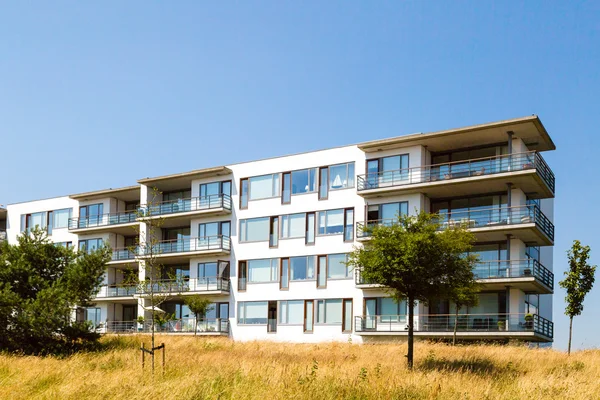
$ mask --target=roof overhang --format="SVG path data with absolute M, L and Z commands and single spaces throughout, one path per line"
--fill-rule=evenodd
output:
M 0 219 L 5 219 L 7 216 L 7 209 L 5 208 L 0 207 Z
M 140 186 L 138 185 L 125 187 L 113 189 L 113 188 L 106 189 L 70 195 L 69 197 L 76 200 L 81 201 L 93 200 L 112 197 L 117 198 L 124 201 L 140 201 Z
M 146 178 L 138 180 L 139 183 L 144 185 L 156 187 L 161 190 L 174 190 L 189 187 L 193 180 L 213 177 L 229 175 L 232 173 L 231 169 L 224 166 L 215 167 L 168 175 L 150 178 Z
M 357 146 L 365 152 L 374 152 L 418 145 L 426 146 L 430 152 L 438 152 L 446 150 L 501 143 L 507 141 L 507 132 L 513 131 L 515 137 L 522 139 L 529 149 L 540 151 L 555 150 L 556 147 L 538 116 L 534 115 L 525 117 L 488 123 L 441 131 L 425 133 L 420 133 L 386 139 L 365 142 Z

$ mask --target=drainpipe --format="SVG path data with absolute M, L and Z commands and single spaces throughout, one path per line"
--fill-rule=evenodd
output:
M 507 223 L 510 224 L 511 222 L 512 208 L 512 183 L 507 183 Z

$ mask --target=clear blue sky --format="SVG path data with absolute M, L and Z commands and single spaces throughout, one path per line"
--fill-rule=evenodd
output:
M 596 133 L 600 111 L 600 2 L 527 1 L 525 5 L 509 2 L 358 2 L 346 1 L 264 2 L 231 2 L 229 6 L 197 1 L 157 2 L 7 2 L 0 0 L 0 204 L 133 184 L 140 178 L 423 131 L 438 130 L 538 113 L 559 149 L 545 155 L 557 178 L 555 272 L 558 281 L 567 265 L 565 252 L 575 237 L 592 246 L 592 262 L 600 262 L 598 186 L 600 136 Z M 575 319 L 575 347 L 600 347 L 600 272 L 597 286 L 586 302 L 584 315 Z M 556 347 L 565 348 L 568 324 L 562 313 L 564 293 L 556 284 L 554 314 Z

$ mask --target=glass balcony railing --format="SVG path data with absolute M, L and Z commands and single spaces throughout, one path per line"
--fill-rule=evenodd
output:
M 194 292 L 217 291 L 222 291 L 229 292 L 230 288 L 230 282 L 229 278 L 219 277 L 213 277 L 191 278 L 183 277 L 179 279 L 172 279 L 158 280 L 151 284 L 142 284 L 138 292 L 141 294 L 146 294 L 151 292 L 152 288 L 155 293 L 177 293 Z
M 479 332 L 483 333 L 518 332 L 531 332 L 540 334 L 549 338 L 553 338 L 553 322 L 534 314 L 516 314 L 495 313 L 491 314 L 459 314 L 458 319 L 455 315 L 445 314 L 414 315 L 414 332 L 425 332 L 434 333 L 453 332 L 456 324 L 457 332 Z M 372 315 L 370 316 L 356 316 L 355 321 L 355 332 L 408 332 L 408 315 Z
M 230 251 L 230 236 L 218 235 L 214 236 L 192 238 L 186 238 L 161 241 L 149 246 L 144 247 L 143 256 L 154 256 L 174 253 L 178 253 L 219 250 Z
M 135 321 L 110 321 L 106 323 L 106 327 L 100 330 L 106 333 L 147 333 L 152 331 L 153 324 L 155 332 L 164 333 L 194 333 L 195 330 L 198 333 L 207 333 L 224 334 L 229 332 L 229 320 L 224 318 L 222 319 L 202 319 L 197 322 L 195 318 L 183 318 L 173 320 L 163 323 L 157 323 L 147 322 L 140 324 Z
M 100 227 L 131 223 L 136 222 L 137 216 L 137 211 L 128 211 L 126 212 L 109 214 L 95 215 L 84 217 L 73 217 L 69 219 L 68 230 Z
M 118 297 L 129 297 L 135 295 L 137 291 L 137 287 L 134 285 L 126 285 L 114 284 L 112 285 L 107 285 L 101 286 L 99 291 L 96 295 L 95 298 Z
M 444 229 L 461 226 L 471 229 L 476 228 L 507 226 L 533 223 L 553 241 L 554 239 L 554 225 L 550 221 L 540 210 L 538 206 L 534 205 L 508 207 L 506 206 L 485 208 L 463 209 L 446 213 L 441 213 L 439 221 L 440 225 L 440 229 Z M 392 225 L 398 221 L 395 219 L 386 219 L 384 220 L 374 220 L 363 222 L 357 222 L 357 237 L 362 238 L 370 237 L 370 227 L 385 225 Z
M 111 261 L 116 261 L 133 260 L 138 254 L 138 249 L 122 248 L 115 248 L 117 249 L 113 249 L 113 251 Z M 134 250 L 136 251 L 131 251 Z
M 535 259 L 524 259 L 522 260 L 511 260 L 483 261 L 479 262 L 473 271 L 477 279 L 499 279 L 532 277 L 538 280 L 547 286 L 553 289 L 554 274 Z
M 141 211 L 142 216 L 148 217 L 166 215 L 205 210 L 218 209 L 222 208 L 227 210 L 231 210 L 231 197 L 226 194 L 217 194 L 207 196 L 173 200 L 162 202 L 158 204 L 142 208 Z
M 555 176 L 541 155 L 537 151 L 497 156 L 447 163 L 431 165 L 395 170 L 364 174 L 357 177 L 357 191 L 361 191 L 391 187 L 398 187 L 429 182 L 446 181 L 455 179 L 527 170 L 536 170 L 553 194 L 555 190 Z

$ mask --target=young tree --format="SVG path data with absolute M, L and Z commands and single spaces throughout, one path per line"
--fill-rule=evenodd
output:
M 206 316 L 206 314 L 212 310 L 213 308 L 211 301 L 200 295 L 193 295 L 185 298 L 184 302 L 195 316 L 195 324 L 194 335 L 198 334 L 197 333 L 197 329 L 198 325 L 200 319 Z
M 565 314 L 570 318 L 568 348 L 568 353 L 570 356 L 571 348 L 573 317 L 581 314 L 583 310 L 583 302 L 586 296 L 592 289 L 595 279 L 595 274 L 596 266 L 590 266 L 588 263 L 589 255 L 591 250 L 589 246 L 582 246 L 579 240 L 574 240 L 571 250 L 568 250 L 569 270 L 565 272 L 565 279 L 559 282 L 559 285 L 567 291 Z
M 89 324 L 72 320 L 73 312 L 76 306 L 83 306 L 90 303 L 94 295 L 98 292 L 107 263 L 110 259 L 110 248 L 102 248 L 89 254 L 53 244 L 48 240 L 46 232 L 37 229 L 17 237 L 17 243 L 13 245 L 4 242 L 0 242 L 0 350 L 30 354 L 55 354 L 72 352 L 96 344 L 99 337 L 97 333 L 91 332 Z
M 459 317 L 459 312 L 463 307 L 476 306 L 479 301 L 479 288 L 474 279 L 472 271 L 468 274 L 466 270 L 462 270 L 463 276 L 453 280 L 452 289 L 450 295 L 448 296 L 449 300 L 453 301 L 455 305 L 455 315 L 452 346 L 456 345 L 456 340 Z
M 365 228 L 371 239 L 362 247 L 356 248 L 349 258 L 348 265 L 359 268 L 364 279 L 370 282 L 383 285 L 395 299 L 407 299 L 408 313 L 408 367 L 412 370 L 414 343 L 414 309 L 417 301 L 427 302 L 431 298 L 447 298 L 451 293 L 455 281 L 451 277 L 456 274 L 473 278 L 472 271 L 477 257 L 464 255 L 471 249 L 474 238 L 473 234 L 463 227 L 453 227 L 440 231 L 439 215 L 422 212 L 415 216 L 399 215 L 397 223 L 388 226 L 382 225 Z

